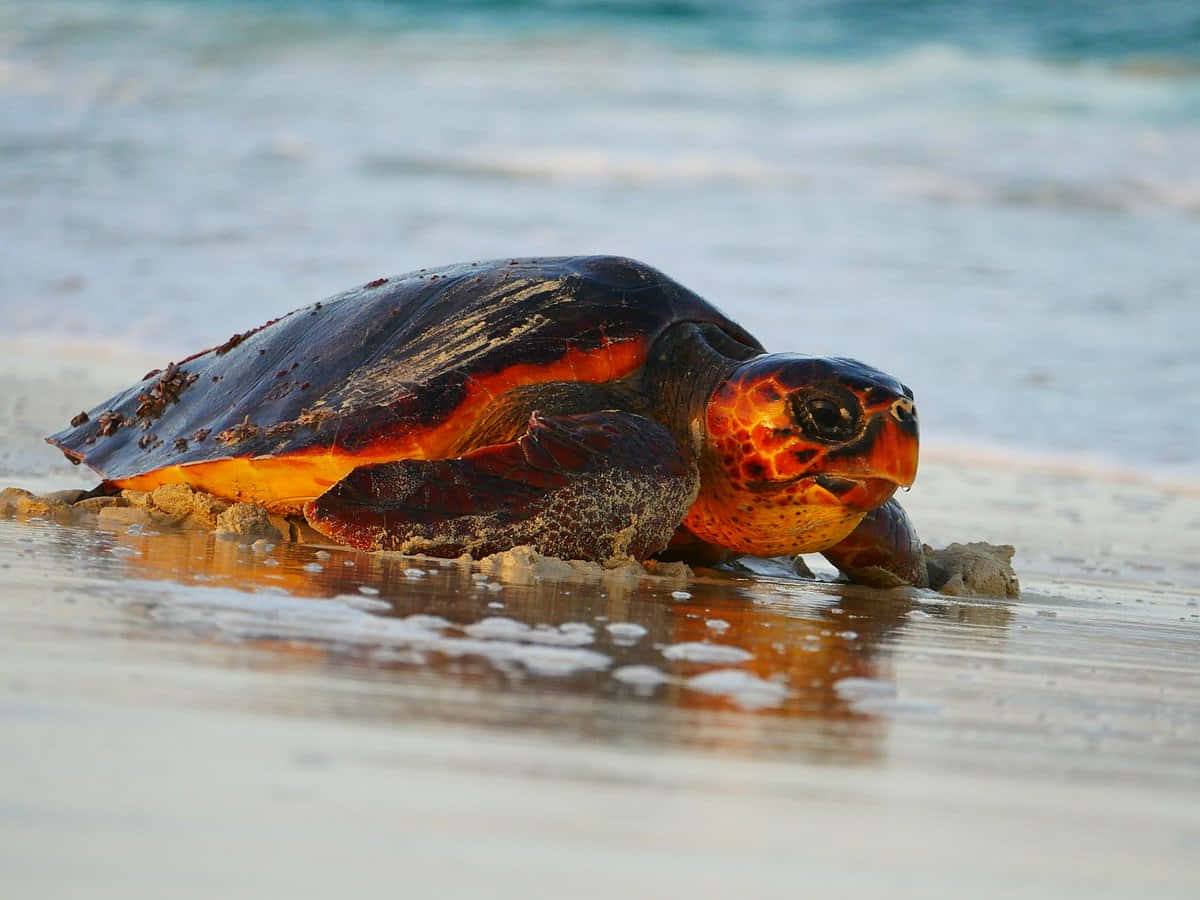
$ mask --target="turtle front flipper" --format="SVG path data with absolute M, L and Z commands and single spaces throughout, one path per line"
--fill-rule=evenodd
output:
M 534 412 L 523 435 L 513 442 L 486 446 L 454 459 L 399 461 L 360 467 L 303 508 L 312 527 L 337 541 L 364 550 L 388 550 L 446 556 L 468 553 L 476 557 L 527 544 L 546 555 L 599 561 L 626 556 L 642 559 L 664 548 L 696 496 L 699 483 L 697 469 L 665 427 L 647 418 L 617 410 L 583 414 L 543 417 Z
M 866 514 L 858 526 L 843 540 L 821 553 L 852 581 L 877 587 L 893 587 L 903 585 L 928 587 L 929 581 L 922 545 L 908 517 L 900 505 L 893 498 Z

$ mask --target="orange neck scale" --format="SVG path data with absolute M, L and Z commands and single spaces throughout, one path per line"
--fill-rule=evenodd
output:
M 816 483 L 806 479 L 770 492 L 756 492 L 706 467 L 701 468 L 702 490 L 683 523 L 695 535 L 705 541 L 740 553 L 767 557 L 814 552 L 830 547 L 847 537 L 862 519 L 867 511 L 848 508 Z M 889 496 L 896 486 L 890 485 Z

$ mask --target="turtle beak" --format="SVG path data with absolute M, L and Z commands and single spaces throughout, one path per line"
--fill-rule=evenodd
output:
M 917 475 L 919 448 L 919 431 L 916 407 L 909 397 L 900 397 L 885 410 L 877 414 L 882 426 L 877 440 L 869 455 L 874 477 L 886 479 L 905 489 L 913 484 Z
M 858 455 L 838 459 L 838 464 L 815 478 L 816 483 L 836 499 L 837 503 L 851 509 L 868 511 L 887 501 L 899 487 L 909 487 L 914 483 L 917 472 L 919 440 L 915 410 L 907 397 L 872 415 L 867 431 L 872 437 L 869 445 Z
M 910 398 L 901 397 L 887 406 L 872 412 L 866 431 L 870 438 L 869 443 L 852 456 L 841 456 L 836 468 L 829 471 L 828 475 L 858 481 L 870 488 L 863 497 L 859 497 L 863 490 L 842 495 L 843 502 L 860 502 L 877 505 L 887 499 L 899 487 L 907 488 L 913 484 L 917 473 L 919 444 L 916 411 Z

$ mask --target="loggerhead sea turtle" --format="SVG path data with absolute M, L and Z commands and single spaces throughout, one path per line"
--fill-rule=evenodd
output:
M 369 550 L 481 555 L 523 544 L 564 558 L 669 557 L 709 563 L 740 554 L 770 556 L 820 551 L 853 579 L 884 570 L 913 585 L 928 581 L 920 541 L 892 493 L 912 484 L 918 467 L 918 422 L 912 392 L 893 377 L 851 359 L 767 353 L 758 341 L 705 300 L 651 267 L 629 259 L 599 256 L 468 263 L 380 279 L 281 317 L 155 373 L 85 413 L 47 440 L 102 475 L 106 490 L 141 489 L 180 482 L 231 500 L 256 502 L 278 513 L 302 514 L 314 528 L 338 542 Z

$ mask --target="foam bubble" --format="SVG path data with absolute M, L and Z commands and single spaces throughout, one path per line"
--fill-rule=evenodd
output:
M 639 624 L 627 622 L 617 622 L 608 624 L 606 628 L 615 644 L 626 646 L 630 646 L 636 643 L 647 634 L 647 629 Z
M 671 676 L 656 667 L 645 665 L 627 665 L 615 669 L 612 674 L 614 679 L 621 683 L 643 688 L 653 688 L 660 684 L 667 683 L 672 680 Z
M 728 645 L 723 645 L 700 642 L 684 642 L 663 647 L 661 651 L 666 658 L 675 661 L 685 661 L 699 663 L 739 663 L 750 659 L 754 656 L 744 649 Z
M 741 707 L 752 710 L 779 706 L 787 696 L 787 688 L 783 683 L 765 680 L 739 669 L 718 669 L 687 679 L 683 685 L 690 690 L 707 694 L 727 697 Z

